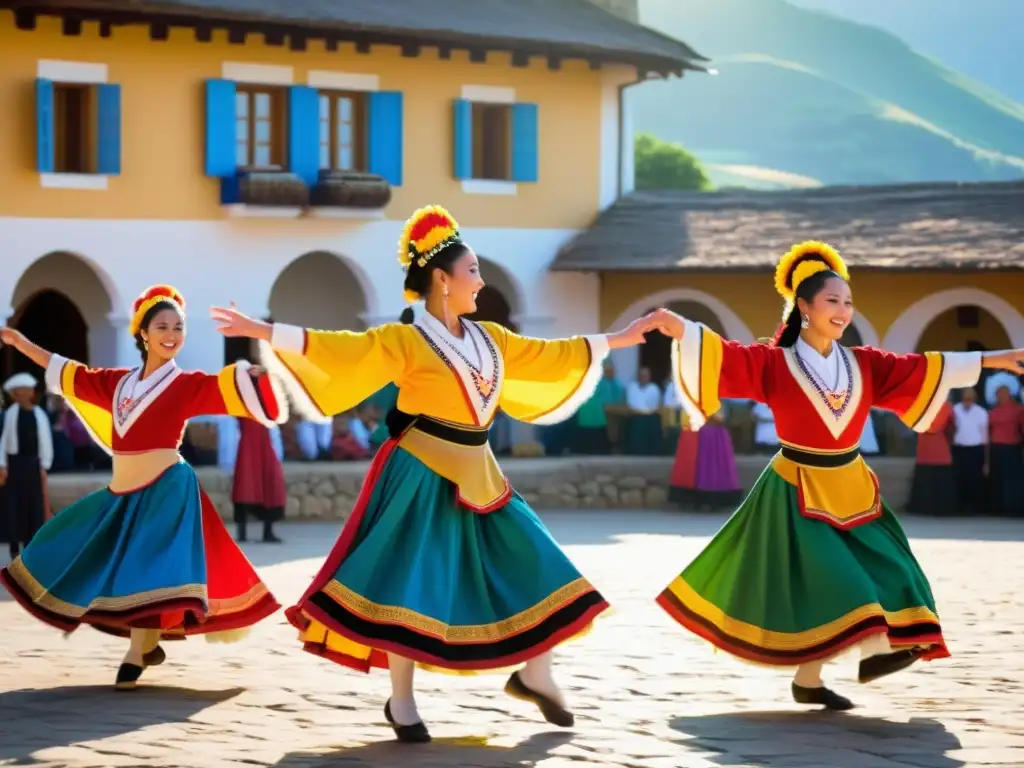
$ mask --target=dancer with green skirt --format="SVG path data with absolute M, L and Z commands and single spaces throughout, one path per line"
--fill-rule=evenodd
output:
M 778 262 L 775 286 L 785 301 L 784 321 L 771 343 L 748 345 L 727 341 L 705 327 L 665 310 L 658 310 L 656 324 L 673 339 L 672 376 L 692 424 L 698 427 L 720 408 L 720 398 L 749 398 L 769 406 L 774 413 L 781 447 L 737 511 L 696 558 L 656 599 L 679 624 L 735 657 L 758 664 L 796 668 L 791 692 L 795 701 L 841 711 L 853 707 L 853 702 L 824 686 L 821 675 L 823 664 L 855 648 L 861 653 L 858 681 L 869 682 L 924 660 L 949 657 L 931 588 L 895 515 L 880 497 L 877 478 L 860 455 L 859 441 L 872 406 L 890 410 L 917 432 L 927 431 L 952 389 L 974 386 L 983 367 L 1021 371 L 1024 351 L 906 354 L 901 356 L 870 347 L 844 348 L 838 342 L 854 316 L 848 270 L 837 251 L 824 243 L 809 242 L 796 245 Z

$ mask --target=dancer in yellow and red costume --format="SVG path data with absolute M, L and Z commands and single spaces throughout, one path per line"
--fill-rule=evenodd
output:
M 844 348 L 838 342 L 854 316 L 848 269 L 836 250 L 822 242 L 797 244 L 777 265 L 775 286 L 785 301 L 784 321 L 771 344 L 744 345 L 723 339 L 706 327 L 659 309 L 657 323 L 673 338 L 672 376 L 695 429 L 720 408 L 720 398 L 748 398 L 768 405 L 774 412 L 781 449 L 739 508 L 708 545 L 659 596 L 658 603 L 683 626 L 730 654 L 753 663 L 797 668 L 791 691 L 795 701 L 839 710 L 853 707 L 851 701 L 822 685 L 822 663 L 858 646 L 862 654 L 858 680 L 866 683 L 924 660 L 949 656 L 929 584 L 895 515 L 880 496 L 877 478 L 860 455 L 858 444 L 872 406 L 893 411 L 912 429 L 925 432 L 942 409 L 950 389 L 974 386 L 983 367 L 1020 371 L 1024 351 L 894 354 L 870 347 Z
M 399 740 L 421 742 L 431 738 L 419 715 L 413 692 L 414 666 L 465 673 L 523 667 L 511 675 L 505 689 L 510 696 L 536 704 L 548 722 L 567 727 L 575 721 L 552 674 L 552 649 L 583 631 L 608 607 L 604 598 L 563 553 L 529 505 L 510 486 L 488 445 L 488 430 L 499 407 L 512 418 L 540 425 L 566 420 L 594 393 L 608 349 L 638 344 L 653 326 L 645 319 L 616 334 L 551 340 L 522 337 L 494 323 L 466 321 L 484 284 L 477 255 L 463 240 L 456 222 L 443 208 L 431 207 L 415 212 L 403 231 L 398 249 L 408 301 L 424 300 L 426 310 L 413 324 L 387 324 L 362 333 L 323 331 L 255 321 L 230 309 L 213 309 L 223 334 L 261 339 L 263 364 L 281 375 L 296 406 L 318 417 L 345 412 L 391 382 L 399 387 L 398 401 L 387 418 L 390 437 L 376 454 L 355 507 L 326 563 L 299 601 L 286 612 L 307 651 L 358 670 L 389 668 L 393 690 L 384 711 Z
M 45 369 L 47 389 L 63 396 L 95 440 L 114 459 L 111 484 L 66 508 L 43 526 L 19 557 L 0 573 L 2 583 L 26 610 L 49 625 L 69 633 L 83 624 L 130 639 L 130 646 L 117 675 L 116 688 L 132 689 L 146 667 L 162 663 L 166 655 L 159 642 L 204 633 L 211 642 L 239 640 L 246 629 L 280 607 L 229 534 L 190 466 L 181 459 L 178 450 L 187 419 L 203 414 L 249 417 L 268 425 L 287 419 L 286 403 L 269 376 L 241 361 L 214 375 L 180 369 L 174 360 L 185 342 L 185 301 L 172 286 L 155 286 L 135 301 L 130 329 L 142 354 L 142 365 L 134 369 L 92 369 L 38 347 L 13 328 L 0 329 L 0 341 L 17 349 Z

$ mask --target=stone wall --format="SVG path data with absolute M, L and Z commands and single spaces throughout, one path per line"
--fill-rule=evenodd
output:
M 513 486 L 537 510 L 552 509 L 657 508 L 666 505 L 668 480 L 672 462 L 671 457 L 613 457 L 507 459 L 501 463 Z M 359 492 L 369 462 L 343 463 L 286 463 L 285 473 L 289 494 L 286 517 L 299 520 L 346 520 Z M 898 457 L 881 457 L 870 461 L 889 504 L 898 511 L 906 503 L 913 466 L 913 459 Z M 56 510 L 105 485 L 109 476 L 99 473 L 90 475 L 55 475 L 50 478 L 50 502 Z M 231 478 L 214 466 L 197 469 L 200 481 L 224 518 L 231 518 Z M 737 461 L 741 485 L 751 489 L 768 461 L 766 456 L 739 456 Z

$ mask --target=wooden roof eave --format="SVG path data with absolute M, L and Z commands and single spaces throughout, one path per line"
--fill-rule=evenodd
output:
M 391 45 L 410 50 L 411 55 L 418 55 L 418 48 L 423 46 L 474 51 L 497 52 L 543 57 L 553 60 L 579 59 L 595 64 L 622 64 L 635 66 L 643 73 L 653 72 L 663 76 L 682 76 L 685 71 L 708 71 L 700 64 L 688 59 L 638 51 L 615 49 L 571 43 L 548 42 L 528 39 L 487 37 L 442 30 L 406 31 L 314 21 L 279 20 L 262 14 L 231 14 L 190 8 L 186 11 L 172 3 L 134 2 L 136 10 L 127 10 L 122 0 L 0 0 L 0 7 L 14 10 L 17 16 L 47 16 L 72 17 L 80 22 L 91 21 L 113 26 L 143 24 L 195 29 L 232 29 L 255 33 L 271 32 L 275 35 L 327 40 L 334 43 L 353 43 L 365 45 Z M 695 53 L 698 61 L 707 60 Z

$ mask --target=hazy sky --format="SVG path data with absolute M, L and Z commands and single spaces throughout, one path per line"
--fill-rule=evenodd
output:
M 1024 104 L 1024 0 L 789 0 L 794 5 L 831 12 L 842 17 L 883 28 L 895 34 L 916 50 L 939 60 L 948 66 L 985 84 Z

